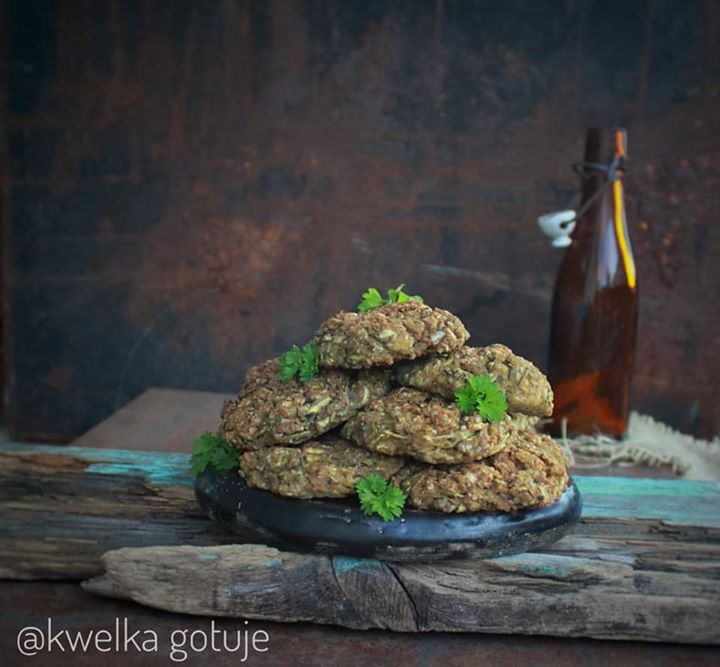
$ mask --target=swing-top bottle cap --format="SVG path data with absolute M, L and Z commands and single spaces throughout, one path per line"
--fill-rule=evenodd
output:
M 545 214 L 537 218 L 539 226 L 544 233 L 553 240 L 552 245 L 557 248 L 568 247 L 571 243 L 570 235 L 576 227 L 576 212 L 573 210 L 562 210 Z

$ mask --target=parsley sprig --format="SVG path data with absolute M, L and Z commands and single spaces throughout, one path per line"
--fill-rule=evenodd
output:
M 196 437 L 193 443 L 193 449 L 190 461 L 191 469 L 194 475 L 198 475 L 204 471 L 208 466 L 212 466 L 219 470 L 230 470 L 238 467 L 238 452 L 221 437 L 208 432 Z
M 490 376 L 485 375 L 481 376 L 473 375 L 468 378 L 466 386 L 455 393 L 457 406 L 464 415 L 476 414 L 489 422 L 499 422 L 506 416 L 508 407 L 507 401 L 504 392 Z
M 403 491 L 389 482 L 379 475 L 373 473 L 357 482 L 356 489 L 360 502 L 361 508 L 365 515 L 378 515 L 386 522 L 401 516 L 406 501 L 406 497 Z
M 286 382 L 296 377 L 303 383 L 308 382 L 318 374 L 319 370 L 319 357 L 317 345 L 313 343 L 309 343 L 301 347 L 294 345 L 280 356 L 280 366 L 279 379 Z
M 396 289 L 389 289 L 386 298 L 374 287 L 369 288 L 362 296 L 362 301 L 357 305 L 358 312 L 366 312 L 385 305 L 395 303 L 403 303 L 409 301 L 416 301 L 422 303 L 424 302 L 423 298 L 417 295 L 409 295 L 404 292 L 405 285 L 401 284 Z

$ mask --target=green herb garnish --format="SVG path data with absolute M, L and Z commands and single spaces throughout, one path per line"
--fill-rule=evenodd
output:
M 386 480 L 378 474 L 370 474 L 356 483 L 356 490 L 361 504 L 361 508 L 365 515 L 378 515 L 386 522 L 401 516 L 406 501 L 406 497 L 403 491 Z
M 279 379 L 282 381 L 288 381 L 297 376 L 301 383 L 305 383 L 309 381 L 317 375 L 319 371 L 319 356 L 317 346 L 313 343 L 308 343 L 301 348 L 295 345 L 281 355 Z
M 219 470 L 230 470 L 238 467 L 238 452 L 221 437 L 208 432 L 196 437 L 193 443 L 193 449 L 190 461 L 191 469 L 196 476 L 203 472 L 209 464 Z
M 382 294 L 375 288 L 370 288 L 362 294 L 362 299 L 357 308 L 359 312 L 366 312 L 385 305 L 395 303 L 404 303 L 410 301 L 424 302 L 422 297 L 415 295 L 409 295 L 404 292 L 405 285 L 401 284 L 397 288 L 388 290 L 387 298 L 383 298 Z
M 508 404 L 504 392 L 490 376 L 485 375 L 481 376 L 475 375 L 468 378 L 466 386 L 455 393 L 457 406 L 463 414 L 476 414 L 489 422 L 499 422 L 507 415 Z

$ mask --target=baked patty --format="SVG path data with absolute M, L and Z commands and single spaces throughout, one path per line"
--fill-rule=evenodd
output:
M 522 430 L 532 428 L 537 419 L 520 415 L 509 416 L 497 423 L 486 423 L 479 415 L 463 415 L 455 404 L 442 398 L 413 389 L 399 388 L 383 397 L 373 400 L 341 429 L 343 436 L 365 448 L 379 453 L 397 456 L 408 456 L 428 463 L 445 464 L 475 461 L 491 455 L 499 451 Z
M 526 432 L 517 436 L 498 453 L 482 461 L 468 464 L 445 466 L 430 466 L 416 463 L 403 467 L 391 480 L 407 494 L 409 503 L 416 508 L 451 513 L 476 512 L 509 512 L 525 508 L 539 508 L 548 506 L 557 501 L 568 486 L 568 461 L 563 449 L 548 436 L 530 432 Z
M 297 444 L 305 442 L 331 430 L 354 415 L 371 400 L 387 393 L 390 388 L 390 372 L 385 370 L 367 370 L 356 372 L 336 370 L 323 370 L 306 384 L 295 379 L 285 382 L 278 380 L 279 359 L 275 358 L 249 370 L 238 398 L 225 403 L 221 413 L 220 434 L 232 445 L 244 450 L 249 450 L 280 444 Z
M 485 347 L 465 347 L 446 355 L 435 356 L 409 363 L 400 364 L 395 370 L 396 379 L 400 384 L 440 395 L 452 400 L 456 392 L 465 386 L 468 377 L 472 375 L 489 375 L 504 390 L 510 411 L 539 416 L 551 416 L 553 409 L 553 393 L 549 382 L 540 370 L 529 361 L 515 354 L 504 345 L 496 344 Z
M 376 454 L 360 448 L 340 438 L 329 436 L 320 441 L 312 441 L 298 447 L 272 447 L 243 453 L 239 458 L 241 471 L 248 485 L 267 490 L 280 495 L 299 498 L 345 497 L 355 493 L 355 485 L 362 478 L 373 473 L 389 478 L 405 464 L 403 459 Z
M 318 345 L 320 366 L 334 368 L 368 368 L 374 366 L 390 365 L 399 360 L 411 360 L 429 353 L 448 353 L 461 347 L 470 336 L 459 318 L 445 310 L 430 307 L 418 302 L 410 302 L 390 304 L 363 313 L 341 312 L 326 320 L 317 332 L 313 341 Z

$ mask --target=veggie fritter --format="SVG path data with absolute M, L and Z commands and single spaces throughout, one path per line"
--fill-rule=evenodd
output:
M 447 353 L 459 348 L 469 339 L 469 334 L 459 318 L 445 310 L 430 307 L 417 301 L 407 301 L 380 306 L 366 312 L 341 312 L 325 321 L 316 333 L 314 341 L 318 347 L 320 366 L 332 368 L 368 368 L 374 366 L 390 365 L 399 360 L 409 360 L 431 353 Z
M 441 466 L 431 466 L 415 463 L 402 468 L 391 480 L 407 494 L 408 502 L 416 508 L 450 513 L 477 512 L 509 512 L 521 509 L 547 507 L 558 500 L 569 484 L 567 457 L 561 447 L 548 436 L 530 432 L 525 432 L 517 436 L 497 454 L 478 462 L 461 465 Z
M 343 436 L 370 450 L 385 454 L 411 457 L 429 463 L 455 463 L 475 461 L 496 453 L 508 444 L 522 430 L 531 428 L 537 419 L 519 415 L 507 416 L 497 423 L 487 423 L 479 414 L 463 415 L 453 402 L 414 389 L 400 388 L 385 396 L 372 401 L 342 428 Z
M 300 444 L 328 432 L 351 417 L 371 400 L 387 393 L 390 388 L 390 372 L 385 370 L 369 370 L 354 372 L 335 370 L 323 370 L 315 377 L 305 382 L 294 379 L 283 381 L 278 379 L 280 361 L 276 358 L 251 369 L 247 374 L 244 386 L 237 399 L 225 402 L 221 414 L 222 421 L 219 433 L 230 444 L 245 451 L 280 444 Z
M 430 357 L 411 363 L 398 364 L 394 374 L 400 384 L 436 394 L 451 399 L 466 385 L 468 378 L 474 375 L 486 375 L 491 377 L 505 393 L 509 411 L 538 416 L 551 416 L 553 409 L 553 393 L 549 382 L 542 372 L 531 362 L 515 354 L 504 345 L 496 344 L 485 347 L 465 347 L 449 354 Z
M 298 447 L 271 447 L 243 453 L 240 457 L 240 469 L 248 485 L 295 498 L 342 497 L 355 494 L 358 481 L 373 473 L 387 479 L 405 464 L 404 459 L 372 453 L 337 437 L 328 436 L 319 441 L 312 441 Z

